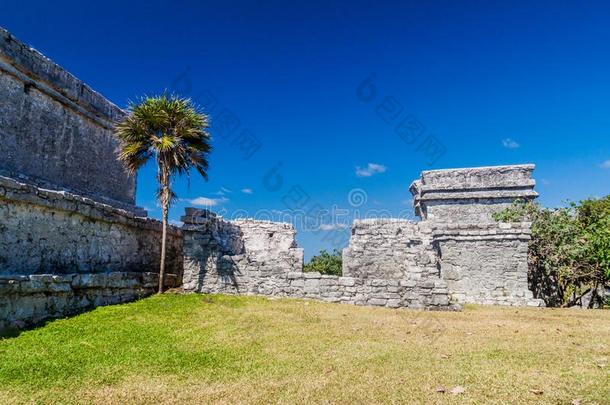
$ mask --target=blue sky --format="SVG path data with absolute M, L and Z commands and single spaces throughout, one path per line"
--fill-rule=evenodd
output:
M 277 216 L 298 204 L 304 212 L 320 209 L 361 216 L 369 209 L 398 216 L 411 211 L 408 185 L 423 169 L 535 162 L 540 202 L 551 207 L 566 201 L 606 195 L 610 187 L 610 2 L 488 2 L 480 1 L 378 2 L 265 2 L 122 2 L 2 1 L 1 25 L 64 67 L 121 107 L 139 96 L 174 89 L 194 99 L 212 116 L 214 144 L 208 183 L 196 177 L 178 180 L 175 185 L 179 200 L 172 209 L 170 217 L 177 221 L 185 206 L 206 202 L 225 215 Z M 308 258 L 322 248 L 342 245 L 347 229 L 333 230 L 329 223 L 322 231 L 302 231 L 297 237 Z M 139 175 L 137 201 L 155 218 L 161 214 L 154 200 L 154 166 L 145 168 Z M 399 135 L 402 122 L 422 136 L 410 144 Z M 362 83 L 368 78 L 375 88 L 374 97 Z

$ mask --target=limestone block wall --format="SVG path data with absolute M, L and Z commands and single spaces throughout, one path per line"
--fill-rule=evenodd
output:
M 421 269 L 431 266 L 435 272 L 435 253 L 432 248 L 431 241 L 431 231 L 428 227 L 412 221 L 395 219 L 367 219 L 367 220 L 354 220 L 349 246 L 343 250 L 343 276 L 370 278 L 402 279 L 416 273 L 421 273 Z
M 27 326 L 48 318 L 72 314 L 95 306 L 126 301 L 154 292 L 158 277 L 161 225 L 158 221 L 137 217 L 131 212 L 100 203 L 71 193 L 43 189 L 5 177 L 0 177 L 0 330 Z M 169 285 L 179 285 L 182 265 L 182 241 L 180 229 L 170 228 L 167 263 Z
M 113 123 L 123 116 L 123 111 L 68 72 L 38 52 L 18 40 L 0 27 L 0 157 L 0 174 L 29 181 L 45 188 L 66 190 L 126 209 L 135 210 L 135 176 L 128 175 L 116 158 L 115 150 L 119 144 L 112 133 Z
M 302 271 L 303 261 L 303 250 L 296 247 L 294 228 L 289 224 L 250 220 L 226 221 L 207 211 L 200 211 L 189 209 L 183 220 L 185 224 L 183 228 L 184 242 L 184 268 L 183 287 L 184 291 L 259 294 L 271 295 L 280 294 L 282 289 L 287 286 L 286 274 L 293 271 Z
M 542 301 L 533 299 L 533 293 L 528 289 L 527 266 L 528 242 L 530 238 L 530 223 L 497 224 L 491 223 L 450 225 L 438 226 L 433 230 L 434 242 L 437 248 L 441 276 L 446 283 L 452 301 L 465 303 L 542 306 Z
M 401 257 L 409 257 L 412 261 L 403 266 L 400 273 L 393 271 L 389 259 L 385 268 L 386 273 L 377 273 L 378 268 L 364 270 L 359 265 L 348 266 L 352 261 L 358 262 L 358 250 L 354 249 L 349 259 L 344 259 L 348 264 L 347 270 L 343 277 L 303 272 L 303 252 L 296 244 L 294 227 L 289 224 L 250 220 L 227 221 L 209 212 L 187 209 L 187 215 L 183 217 L 184 251 L 184 277 L 183 290 L 191 292 L 251 294 L 308 298 L 362 305 L 372 305 L 394 307 L 435 308 L 450 308 L 446 286 L 438 276 L 438 270 L 430 257 L 432 246 L 413 248 L 413 252 L 404 256 L 398 255 L 393 263 L 399 262 Z M 370 221 L 366 224 L 381 231 L 388 222 Z M 395 229 L 410 229 L 414 223 L 393 223 Z M 414 242 L 414 246 L 422 245 Z
M 542 306 L 528 289 L 527 270 L 527 254 L 530 231 L 530 223 L 505 224 L 494 222 L 492 215 L 519 198 L 534 198 L 533 182 L 530 178 L 533 164 L 484 168 L 438 170 L 423 173 L 422 178 L 410 188 L 415 194 L 416 208 L 423 220 L 418 222 L 395 219 L 371 219 L 354 221 L 349 246 L 343 250 L 343 275 L 339 277 L 302 272 L 302 251 L 296 247 L 295 230 L 291 225 L 261 221 L 226 221 L 207 211 L 187 210 L 184 229 L 185 290 L 199 292 L 221 292 L 301 297 L 356 304 L 419 308 L 454 308 L 465 303 Z
M 451 302 L 511 305 L 542 305 L 542 301 L 533 299 L 527 283 L 527 252 L 530 235 L 530 223 L 512 224 L 497 223 L 491 215 L 511 205 L 516 199 L 527 200 L 537 197 L 537 193 L 533 190 L 535 182 L 531 177 L 535 165 L 517 165 L 424 171 L 420 179 L 413 182 L 409 190 L 413 193 L 416 212 L 432 231 L 432 242 L 435 246 L 440 276 L 446 281 Z
M 373 280 L 380 284 L 380 279 L 391 284 L 396 283 L 403 288 L 400 292 L 400 306 L 415 308 L 426 308 L 450 305 L 446 282 L 440 277 L 436 249 L 432 242 L 432 230 L 426 223 L 395 219 L 367 219 L 365 220 L 355 220 L 352 226 L 352 234 L 348 247 L 343 250 L 343 275 L 366 281 Z

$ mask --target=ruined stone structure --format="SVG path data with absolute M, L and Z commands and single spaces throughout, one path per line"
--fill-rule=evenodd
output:
M 491 214 L 509 206 L 514 200 L 535 198 L 532 164 L 481 168 L 426 171 L 411 187 L 417 214 L 423 218 L 420 222 L 395 219 L 355 220 L 349 245 L 343 252 L 343 277 L 303 272 L 302 251 L 296 247 L 294 228 L 288 224 L 252 220 L 226 221 L 207 211 L 187 210 L 184 220 L 184 291 L 217 292 L 302 297 L 364 305 L 419 308 L 455 308 L 464 303 L 540 306 L 542 301 L 533 299 L 527 283 L 527 247 L 530 236 L 529 223 L 496 223 Z
M 0 28 L 0 330 L 31 325 L 48 318 L 72 314 L 95 306 L 127 301 L 152 293 L 156 288 L 160 249 L 161 223 L 143 217 L 146 213 L 135 206 L 135 178 L 126 174 L 116 156 L 117 141 L 112 134 L 113 122 L 124 114 L 121 110 L 57 65 Z M 175 274 L 168 278 L 170 284 L 179 284 L 182 261 L 182 241 L 180 229 L 171 228 L 169 242 L 168 269 Z
M 535 182 L 531 177 L 535 165 L 517 165 L 445 170 L 432 170 L 422 172 L 421 179 L 414 181 L 411 185 L 410 190 L 414 197 L 414 203 L 416 214 L 425 220 L 450 223 L 468 223 L 493 222 L 491 214 L 499 211 L 509 206 L 517 199 L 526 200 L 536 198 L 538 194 L 533 190 Z
M 135 209 L 135 177 L 126 174 L 115 153 L 117 143 L 112 133 L 113 124 L 124 115 L 123 111 L 59 66 L 38 52 L 16 39 L 0 27 L 0 136 L 2 140 L 0 144 L 0 175 L 21 179 L 48 189 L 65 190 L 125 209 Z
M 127 174 L 116 158 L 117 140 L 112 136 L 113 123 L 125 113 L 63 69 L 0 28 L 0 331 L 36 324 L 44 319 L 72 314 L 101 305 L 125 302 L 154 292 L 158 278 L 161 225 L 135 206 L 135 178 Z M 467 302 L 512 305 L 541 305 L 527 288 L 527 244 L 530 236 L 528 223 L 507 224 L 494 222 L 491 215 L 516 200 L 535 198 L 532 164 L 482 168 L 426 171 L 411 186 L 419 222 L 385 219 L 355 220 L 349 245 L 343 252 L 343 275 L 339 277 L 303 272 L 303 252 L 296 244 L 293 225 L 253 220 L 227 221 L 207 211 L 187 209 L 183 229 L 169 228 L 167 257 L 168 285 L 181 286 L 187 292 L 220 292 L 310 298 L 343 303 L 396 307 L 454 309 Z
M 534 300 L 527 283 L 527 253 L 530 230 L 530 223 L 498 223 L 492 219 L 492 214 L 510 206 L 515 199 L 527 200 L 535 198 L 538 194 L 533 190 L 535 182 L 531 177 L 535 165 L 513 165 L 462 169 L 424 171 L 419 179 L 412 183 L 410 190 L 413 195 L 416 213 L 433 228 L 433 238 L 441 277 L 446 281 L 452 300 L 467 303 L 518 305 L 541 305 L 541 300 Z
M 405 255 L 410 257 L 415 254 L 428 264 L 417 279 L 399 277 L 394 274 L 377 273 L 378 268 L 372 268 L 369 276 L 360 277 L 357 273 L 340 277 L 303 272 L 303 250 L 296 247 L 295 228 L 291 224 L 252 220 L 226 221 L 205 210 L 187 209 L 187 214 L 184 218 L 184 278 L 183 287 L 185 291 L 201 292 L 251 294 L 319 299 L 332 302 L 340 302 L 364 305 L 378 305 L 394 307 L 406 306 L 419 308 L 430 307 L 447 307 L 449 303 L 444 283 L 435 276 L 429 278 L 436 270 L 430 258 L 426 261 L 423 257 L 431 252 L 418 251 L 414 253 L 409 251 Z M 379 229 L 391 233 L 396 229 L 394 221 L 374 221 Z

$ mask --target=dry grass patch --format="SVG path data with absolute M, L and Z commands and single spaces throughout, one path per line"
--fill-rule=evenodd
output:
M 0 340 L 0 403 L 210 403 L 302 403 L 309 402 L 356 403 L 569 403 L 610 403 L 610 311 L 585 311 L 524 308 L 468 307 L 462 312 L 426 312 L 363 307 L 288 299 L 274 300 L 257 297 L 174 295 L 167 294 L 124 305 L 101 308 L 77 317 L 57 321 L 14 338 Z M 461 394 L 450 393 L 457 386 L 464 388 Z

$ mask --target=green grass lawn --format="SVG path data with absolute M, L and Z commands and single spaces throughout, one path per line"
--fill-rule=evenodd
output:
M 273 300 L 256 297 L 186 295 L 164 294 L 129 304 L 105 307 L 68 319 L 58 320 L 15 337 L 0 340 L 0 403 L 210 403 L 322 402 L 345 403 L 573 403 L 610 404 L 610 311 L 591 311 L 524 308 L 468 307 L 462 312 L 426 312 L 363 307 L 288 299 Z M 465 392 L 456 395 L 449 392 L 457 385 Z

